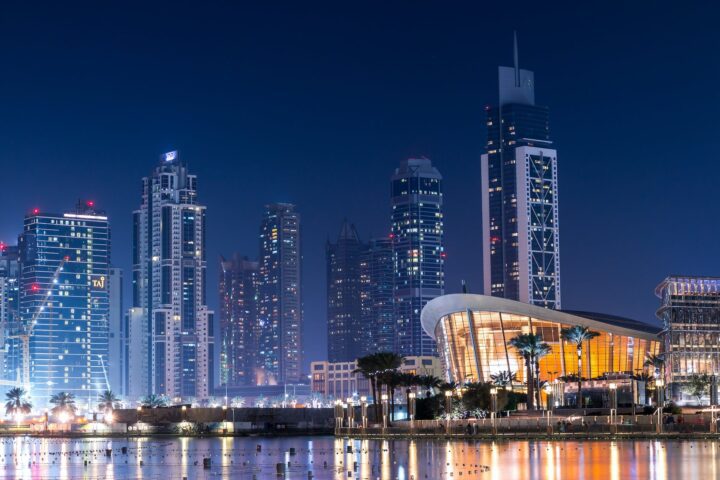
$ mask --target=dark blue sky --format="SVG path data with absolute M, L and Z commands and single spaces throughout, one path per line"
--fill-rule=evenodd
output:
M 581 3 L 513 2 L 505 9 L 498 2 L 253 2 L 272 5 L 251 6 L 229 1 L 132 4 L 5 2 L 0 8 L 0 203 L 0 240 L 14 242 L 26 210 L 36 206 L 57 212 L 72 207 L 79 196 L 92 198 L 110 214 L 113 227 L 113 260 L 119 267 L 130 268 L 130 212 L 139 205 L 140 178 L 150 172 L 162 151 L 178 149 L 199 177 L 201 200 L 209 206 L 210 306 L 217 306 L 217 256 L 237 251 L 255 257 L 262 204 L 273 201 L 296 202 L 303 216 L 305 270 L 304 287 L 307 359 L 325 357 L 324 241 L 336 235 L 344 216 L 355 223 L 362 237 L 387 234 L 389 219 L 389 176 L 402 157 L 423 155 L 432 159 L 445 177 L 447 272 L 447 291 L 459 291 L 461 278 L 476 292 L 481 290 L 480 156 L 484 146 L 484 104 L 496 102 L 496 66 L 512 62 L 512 30 L 518 29 L 521 66 L 535 71 L 538 103 L 550 106 L 552 134 L 559 152 L 560 209 L 563 307 L 596 310 L 653 322 L 656 303 L 653 287 L 669 273 L 720 275 L 717 215 L 719 77 L 717 7 L 685 3 L 660 6 L 658 2 L 608 2 L 591 7 Z

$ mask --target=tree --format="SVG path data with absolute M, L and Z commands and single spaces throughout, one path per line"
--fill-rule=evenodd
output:
M 578 407 L 583 408 L 582 385 L 582 348 L 584 343 L 600 335 L 599 333 L 591 331 L 586 327 L 576 325 L 576 326 L 561 329 L 561 337 L 568 342 L 576 345 L 577 354 L 578 376 Z
M 245 404 L 245 399 L 242 397 L 236 396 L 238 397 L 233 397 L 231 400 L 231 407 L 236 408 L 242 408 Z
M 98 405 L 98 409 L 107 412 L 106 411 L 120 408 L 119 399 L 111 390 L 105 390 L 100 396 L 100 401 Z
M 542 338 L 538 335 L 530 333 L 531 334 L 521 334 L 511 339 L 508 344 L 517 350 L 524 359 L 526 370 L 527 385 L 528 409 L 535 409 L 535 397 L 534 393 L 535 387 L 534 383 L 535 375 L 532 373 L 540 359 L 548 354 L 552 351 L 550 345 L 542 341 Z
M 706 373 L 701 374 L 694 374 L 690 376 L 684 387 L 685 392 L 697 398 L 699 405 L 703 395 L 706 393 L 711 382 L 711 377 Z
M 16 387 L 9 390 L 6 394 L 6 398 L 7 400 L 5 405 L 6 411 L 6 415 L 10 416 L 25 415 L 31 413 L 32 405 L 26 398 L 27 393 L 25 389 L 20 387 Z
M 169 403 L 168 399 L 163 395 L 151 394 L 141 399 L 141 403 L 143 407 L 148 408 L 157 408 L 166 407 Z
M 504 389 L 509 385 L 512 390 L 512 383 L 517 381 L 517 377 L 515 372 L 509 371 L 503 370 L 505 371 L 500 371 L 496 374 L 491 374 L 490 377 L 494 386 Z
M 645 360 L 644 366 L 648 367 L 652 367 L 654 370 L 654 377 L 658 379 L 662 378 L 663 380 L 665 377 L 665 360 L 663 355 L 648 355 Z
M 363 377 L 367 379 L 370 385 L 372 393 L 373 403 L 375 411 L 375 419 L 379 418 L 380 414 L 379 409 L 378 394 L 377 396 L 378 384 L 377 378 L 378 370 L 376 353 L 359 358 L 357 361 L 357 368 L 352 372 L 355 374 L 359 373 L 363 375 Z
M 431 397 L 434 389 L 439 387 L 442 383 L 441 379 L 435 376 L 431 375 L 421 375 L 416 377 L 417 383 L 421 387 L 426 390 L 426 398 Z
M 74 415 L 77 409 L 75 402 L 75 398 L 74 394 L 67 392 L 60 392 L 50 397 L 50 403 L 54 405 L 54 406 L 51 410 L 54 416 L 63 413 Z

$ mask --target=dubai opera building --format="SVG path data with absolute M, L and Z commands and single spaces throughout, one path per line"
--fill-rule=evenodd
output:
M 448 382 L 491 382 L 490 376 L 502 371 L 516 372 L 518 384 L 526 381 L 523 358 L 507 343 L 515 336 L 532 332 L 538 335 L 553 348 L 550 354 L 539 360 L 539 379 L 551 381 L 561 376 L 577 374 L 577 349 L 561 339 L 561 329 L 577 325 L 586 327 L 600 335 L 583 344 L 582 377 L 591 379 L 620 374 L 637 374 L 645 369 L 644 364 L 647 356 L 660 353 L 660 327 L 624 318 L 592 313 L 553 310 L 504 298 L 470 294 L 452 294 L 435 298 L 426 305 L 421 314 L 422 326 L 426 333 L 436 340 Z

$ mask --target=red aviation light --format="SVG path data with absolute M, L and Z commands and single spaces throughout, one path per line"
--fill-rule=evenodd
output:
M 33 283 L 31 286 L 31 291 L 36 292 L 38 292 L 40 290 L 40 286 L 36 283 Z
M 446 252 L 441 252 L 440 257 L 443 259 L 445 259 L 447 256 Z
M 34 208 L 32 211 L 33 215 L 38 215 L 40 213 L 40 209 L 38 208 Z
M 5 243 L 0 241 L 0 251 L 5 251 L 6 249 L 6 245 Z
M 87 206 L 90 207 L 94 207 L 95 202 L 91 200 L 90 200 L 86 202 Z

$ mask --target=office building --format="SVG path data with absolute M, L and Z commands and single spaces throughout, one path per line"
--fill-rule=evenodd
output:
M 257 295 L 259 267 L 257 262 L 242 257 L 235 253 L 230 259 L 221 258 L 219 283 L 221 347 L 220 358 L 220 383 L 231 387 L 253 385 L 257 384 L 258 353 L 260 332 L 258 322 Z
M 275 203 L 266 206 L 260 230 L 259 282 L 258 293 L 259 336 L 258 385 L 271 385 L 300 382 L 302 376 L 302 322 L 303 316 L 301 294 L 301 254 L 300 217 L 293 204 Z
M 10 381 L 19 381 L 21 377 L 18 339 L 17 335 L 20 330 L 19 290 L 20 272 L 18 247 L 7 245 L 0 241 L 0 347 L 0 364 L 2 379 Z
M 79 405 L 96 406 L 99 395 L 108 388 L 106 373 L 109 349 L 109 310 L 110 232 L 108 220 L 104 213 L 95 209 L 93 201 L 79 202 L 75 211 L 61 214 L 49 213 L 36 209 L 25 217 L 23 232 L 19 239 L 21 272 L 20 279 L 20 305 L 21 331 L 18 336 L 27 339 L 28 351 L 21 347 L 22 383 L 29 383 L 33 404 L 38 407 L 47 405 L 52 395 L 61 392 L 73 393 Z
M 442 178 L 439 172 L 428 159 L 409 159 L 401 162 L 391 179 L 391 200 L 392 210 L 391 221 L 395 275 L 394 282 L 394 304 L 396 324 L 396 351 L 403 356 L 428 356 L 437 354 L 434 340 L 423 331 L 420 320 L 421 311 L 427 302 L 444 293 L 444 269 L 445 253 L 443 249 L 443 210 Z
M 370 353 L 379 352 L 393 352 L 396 348 L 396 324 L 394 316 L 394 279 L 393 246 L 392 240 L 388 238 L 379 238 L 370 240 L 360 254 L 360 296 L 362 323 L 367 331 L 367 335 L 356 339 L 363 344 L 362 352 Z
M 332 362 L 351 361 L 368 353 L 368 338 L 370 334 L 369 325 L 363 321 L 361 303 L 361 282 L 360 267 L 361 255 L 365 247 L 360 241 L 355 227 L 345 220 L 335 243 L 328 241 L 326 245 L 327 319 L 328 360 Z
M 533 72 L 519 68 L 516 41 L 514 67 L 499 67 L 499 100 L 497 105 L 487 107 L 487 134 L 486 151 L 481 160 L 484 283 L 485 294 L 556 309 L 561 309 L 560 253 L 558 206 L 557 153 L 550 138 L 548 107 L 535 105 L 534 78 Z
M 664 371 L 655 373 L 664 374 L 664 381 L 667 387 L 668 399 L 680 404 L 697 404 L 699 400 L 682 387 L 695 375 L 707 374 L 716 378 L 720 373 L 720 278 L 691 276 L 669 276 L 659 284 L 655 291 L 661 303 L 656 315 L 663 323 L 662 337 L 664 348 Z M 709 390 L 700 403 L 709 403 L 711 396 Z M 715 382 L 712 397 L 717 399 L 717 383 Z
M 165 395 L 175 401 L 207 398 L 213 386 L 213 314 L 206 305 L 205 207 L 199 203 L 197 177 L 191 173 L 176 150 L 162 155 L 159 164 L 149 176 L 142 179 L 142 199 L 140 207 L 133 213 L 133 306 L 129 314 L 130 332 L 130 357 L 140 362 L 139 369 L 130 369 L 130 376 L 140 377 L 128 380 L 133 386 L 134 397 L 152 394 Z M 133 341 L 141 335 L 140 342 Z

